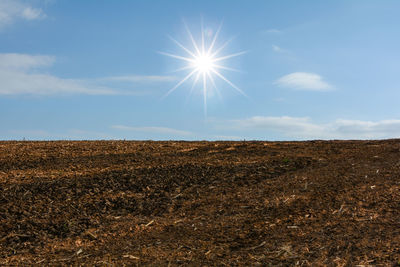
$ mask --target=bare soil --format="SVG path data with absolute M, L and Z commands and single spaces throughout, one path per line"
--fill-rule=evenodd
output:
M 150 266 L 257 266 L 307 266 L 311 265 L 350 266 L 400 266 L 400 140 L 378 141 L 245 142 L 164 142 L 114 141 L 0 142 L 0 265 L 29 265 Z

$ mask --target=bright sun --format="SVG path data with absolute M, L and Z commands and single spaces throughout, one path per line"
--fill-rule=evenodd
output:
M 201 54 L 194 59 L 193 66 L 199 72 L 203 74 L 204 73 L 208 73 L 212 71 L 214 71 L 213 66 L 213 59 L 210 55 L 206 54 Z
M 246 52 L 242 52 L 221 56 L 220 54 L 229 43 L 232 40 L 228 40 L 216 49 L 215 47 L 222 23 L 214 35 L 208 35 L 210 40 L 206 40 L 203 24 L 201 28 L 201 42 L 196 42 L 191 32 L 185 23 L 186 29 L 192 44 L 192 49 L 186 47 L 172 37 L 169 38 L 184 51 L 186 55 L 178 55 L 162 52 L 159 53 L 167 56 L 184 61 L 188 64 L 177 71 L 188 71 L 189 73 L 171 89 L 167 92 L 165 96 L 169 95 L 171 93 L 184 83 L 191 78 L 194 80 L 191 88 L 191 92 L 197 84 L 200 79 L 201 81 L 205 113 L 207 108 L 207 97 L 210 89 L 215 89 L 218 94 L 220 94 L 215 82 L 215 77 L 221 79 L 243 95 L 246 96 L 246 94 L 224 76 L 220 70 L 237 71 L 237 70 L 228 67 L 221 64 L 222 61 L 244 54 Z

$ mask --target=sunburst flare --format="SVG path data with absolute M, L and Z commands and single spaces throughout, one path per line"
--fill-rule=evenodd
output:
M 209 42 L 205 39 L 205 33 L 203 25 L 201 27 L 201 35 L 200 42 L 196 42 L 192 33 L 185 23 L 185 27 L 191 43 L 191 47 L 186 47 L 175 39 L 169 36 L 170 39 L 180 48 L 184 51 L 184 55 L 179 55 L 163 52 L 159 52 L 166 56 L 183 61 L 188 65 L 175 71 L 187 71 L 187 75 L 182 78 L 179 82 L 163 96 L 166 97 L 191 78 L 193 79 L 193 82 L 190 93 L 200 81 L 203 97 L 205 114 L 207 109 L 207 99 L 210 88 L 214 88 L 219 95 L 219 91 L 214 78 L 219 78 L 241 94 L 245 96 L 247 95 L 237 86 L 222 74 L 220 70 L 234 71 L 238 70 L 223 65 L 223 61 L 246 53 L 246 51 L 225 55 L 221 55 L 223 51 L 231 41 L 232 39 L 225 42 L 216 49 L 216 45 L 222 25 L 222 22 L 217 31 L 212 35 Z

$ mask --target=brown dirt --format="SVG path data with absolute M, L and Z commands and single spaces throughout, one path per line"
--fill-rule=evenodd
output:
M 400 264 L 400 140 L 378 141 L 247 142 L 131 142 L 125 141 L 61 142 L 0 142 L 0 265 L 95 265 L 99 266 L 144 265 L 235 266 L 272 265 L 390 266 Z

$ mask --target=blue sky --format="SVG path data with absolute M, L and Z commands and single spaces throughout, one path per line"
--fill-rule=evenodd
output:
M 212 1 L 180 1 L 30 0 L 0 0 L 0 139 L 13 139 L 52 140 L 65 139 L 244 140 L 375 139 L 400 137 L 400 66 L 399 1 L 263 1 L 226 0 Z M 214 75 L 220 96 L 210 89 L 207 99 L 207 114 L 203 101 L 202 84 L 198 83 L 191 94 L 191 78 L 167 96 L 164 95 L 187 75 L 189 71 L 173 72 L 182 65 L 182 61 L 160 54 L 162 52 L 188 56 L 170 37 L 193 50 L 185 25 L 190 29 L 196 41 L 200 41 L 202 23 L 210 41 L 222 23 L 216 47 L 233 38 L 231 42 L 221 51 L 220 56 L 246 51 L 246 53 L 223 61 L 224 66 L 241 70 L 238 72 L 220 70 L 222 74 L 245 93 L 246 97 Z

